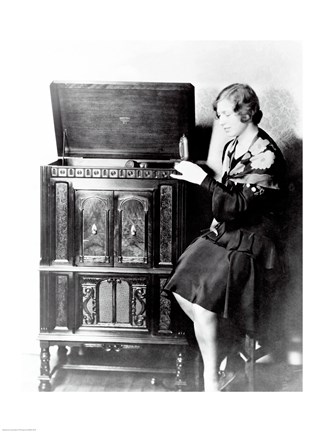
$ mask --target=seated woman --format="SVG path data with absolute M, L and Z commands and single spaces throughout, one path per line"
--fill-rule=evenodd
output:
M 220 391 L 235 377 L 234 373 L 220 379 L 219 367 L 221 356 L 219 349 L 219 321 L 228 323 L 241 334 L 251 331 L 257 331 L 263 319 L 263 305 L 269 301 L 269 289 L 280 275 L 280 264 L 276 246 L 278 235 L 278 215 L 280 211 L 285 165 L 281 152 L 271 137 L 257 126 L 262 118 L 258 97 L 250 86 L 242 84 L 233 84 L 222 90 L 214 102 L 216 116 L 230 139 L 223 150 L 222 181 L 218 182 L 197 165 L 186 160 L 176 164 L 175 169 L 181 174 L 172 174 L 173 178 L 198 184 L 210 193 L 212 210 L 215 219 L 209 232 L 197 238 L 185 251 L 180 258 L 172 275 L 165 288 L 173 293 L 180 306 L 193 322 L 195 334 L 204 364 L 204 391 Z

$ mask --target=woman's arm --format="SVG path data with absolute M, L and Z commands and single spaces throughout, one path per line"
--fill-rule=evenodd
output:
M 181 161 L 180 163 L 176 163 L 174 168 L 181 174 L 171 174 L 171 177 L 177 179 L 183 180 L 200 185 L 203 181 L 207 174 L 202 168 L 195 164 L 191 162 L 187 161 Z
M 217 181 L 206 173 L 200 166 L 188 161 L 182 161 L 174 166 L 182 174 L 170 174 L 174 178 L 184 180 L 200 185 L 205 189 L 210 192 L 212 200 L 212 213 L 217 222 L 229 221 L 233 221 L 242 216 L 252 215 L 256 216 L 257 213 L 264 212 L 272 208 L 276 207 L 276 201 L 281 201 L 281 191 L 274 189 L 258 186 L 254 184 L 249 184 L 239 183 L 236 185 L 233 183 L 228 187 Z
M 244 214 L 255 211 L 258 212 L 266 205 L 266 201 L 279 191 L 272 190 L 255 185 L 245 184 L 239 184 L 235 185 L 232 182 L 232 187 L 227 187 L 209 176 L 205 176 L 205 177 L 201 184 L 203 188 L 209 191 L 212 197 L 212 213 L 214 217 L 218 222 L 229 221 L 233 221 Z

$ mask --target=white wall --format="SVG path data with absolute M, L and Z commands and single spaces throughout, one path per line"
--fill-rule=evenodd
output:
M 20 203 L 20 242 L 17 246 L 19 250 L 19 274 L 16 279 L 21 298 L 21 307 L 20 333 L 23 352 L 39 352 L 37 339 L 39 318 L 38 299 L 39 222 L 39 166 L 56 160 L 56 147 L 52 117 L 49 85 L 52 80 L 91 81 L 143 81 L 190 82 L 196 87 L 196 123 L 202 125 L 212 125 L 214 115 L 211 104 L 220 89 L 233 82 L 248 82 L 261 96 L 269 89 L 283 90 L 288 92 L 298 113 L 301 107 L 301 46 L 299 42 L 263 41 L 173 41 L 152 41 L 67 42 L 58 41 L 45 43 L 37 42 L 28 42 L 22 46 L 20 73 L 21 77 L 20 86 L 20 140 L 21 146 L 19 151 L 20 169 L 19 199 Z M 294 132 L 301 136 L 301 123 L 299 117 L 294 124 Z

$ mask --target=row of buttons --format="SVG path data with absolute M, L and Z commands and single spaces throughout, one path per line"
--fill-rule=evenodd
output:
M 91 168 L 60 168 L 52 167 L 51 170 L 51 175 L 54 177 L 76 177 L 83 178 L 81 177 L 94 178 L 129 178 L 133 179 L 137 178 L 141 179 L 146 178 L 169 178 L 171 173 L 175 173 L 175 170 L 165 170 L 135 169 L 123 169 Z

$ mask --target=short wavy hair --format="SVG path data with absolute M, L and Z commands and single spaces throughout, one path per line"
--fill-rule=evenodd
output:
M 216 117 L 219 118 L 219 113 L 218 115 L 217 108 L 218 104 L 221 100 L 226 99 L 233 103 L 233 112 L 240 114 L 241 122 L 246 123 L 250 121 L 255 125 L 259 124 L 262 118 L 263 114 L 260 109 L 260 105 L 259 100 L 255 92 L 249 85 L 245 84 L 235 83 L 224 88 L 218 95 L 213 103 L 213 107 L 216 113 Z

